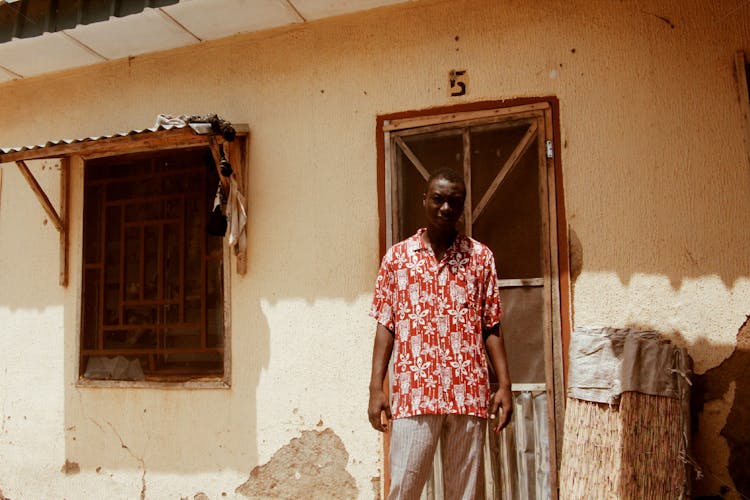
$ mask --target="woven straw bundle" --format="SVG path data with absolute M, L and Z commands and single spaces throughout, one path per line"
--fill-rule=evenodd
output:
M 686 494 L 687 478 L 685 466 L 681 458 L 685 456 L 685 441 L 682 435 L 684 416 L 680 400 L 634 392 L 624 392 L 617 406 L 569 398 L 566 409 L 563 457 L 560 473 L 560 492 L 563 499 L 595 498 L 600 499 L 682 499 Z

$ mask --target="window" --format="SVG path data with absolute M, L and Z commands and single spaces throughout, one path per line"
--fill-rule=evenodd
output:
M 80 347 L 80 375 L 85 379 L 147 380 L 174 382 L 201 379 L 223 379 L 225 371 L 224 238 L 209 235 L 206 228 L 219 181 L 211 151 L 208 147 L 191 148 L 104 158 L 85 163 L 84 188 L 81 342 Z

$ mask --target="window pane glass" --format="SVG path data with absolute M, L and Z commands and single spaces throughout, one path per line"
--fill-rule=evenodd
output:
M 396 237 L 396 241 L 403 239 L 415 233 L 420 227 L 424 227 L 426 223 L 422 202 L 424 193 L 426 189 L 426 181 L 411 161 L 399 146 L 394 141 L 392 146 L 397 153 L 396 174 L 398 185 L 398 203 L 401 231 Z M 460 131 L 451 131 L 447 133 L 437 133 L 404 137 L 403 140 L 429 174 L 444 167 L 452 168 L 459 173 L 463 172 L 463 140 Z
M 208 260 L 207 265 L 208 278 L 207 283 L 207 345 L 210 347 L 223 347 L 224 316 L 223 309 L 223 289 L 219 286 L 222 282 L 220 276 L 222 273 L 222 260 Z
M 144 228 L 144 253 L 143 257 L 144 269 L 143 298 L 147 300 L 151 300 L 160 299 L 159 292 L 159 280 L 160 267 L 159 263 L 161 238 L 161 226 L 149 225 Z
M 131 203 L 125 206 L 125 221 L 128 222 L 140 221 L 157 220 L 161 217 L 161 203 L 155 202 L 153 200 L 143 203 Z
M 142 283 L 141 285 L 140 275 L 142 259 L 141 251 L 142 245 L 142 235 L 141 228 L 137 227 L 127 227 L 125 230 L 125 246 L 124 267 L 125 287 L 124 291 L 125 300 L 137 300 L 141 297 Z
M 104 331 L 104 349 L 116 350 L 121 349 L 140 349 L 155 348 L 157 343 L 155 330 L 151 328 L 136 328 L 138 329 Z
M 500 293 L 505 315 L 502 321 L 502 330 L 504 338 L 511 379 L 515 383 L 545 383 L 544 358 L 544 287 L 513 287 L 515 288 L 501 288 Z
M 84 349 L 96 349 L 99 329 L 100 293 L 100 275 L 101 273 L 99 269 L 91 269 L 85 271 L 85 275 L 83 287 L 83 293 L 86 298 L 84 302 L 83 325 L 83 340 L 82 344 Z
M 106 241 L 105 250 L 106 260 L 105 265 L 104 316 L 104 325 L 120 324 L 119 304 L 121 299 L 121 259 L 120 255 L 121 247 L 121 207 L 117 205 L 107 207 L 105 214 L 105 233 Z M 90 242 L 86 239 L 85 246 Z
M 165 330 L 164 336 L 166 348 L 201 348 L 200 328 L 194 328 L 182 327 L 180 328 L 169 328 Z
M 476 127 L 471 130 L 471 169 L 472 173 L 471 188 L 473 199 L 472 209 L 476 207 L 516 147 L 519 143 L 529 127 L 528 122 L 513 126 L 499 125 L 492 127 Z
M 164 227 L 164 272 L 163 276 L 164 280 L 164 298 L 170 300 L 178 300 L 181 293 L 182 248 L 180 235 L 181 231 L 181 225 L 175 224 L 166 224 Z
M 102 201 L 102 192 L 100 186 L 95 185 L 86 188 L 85 193 L 84 224 L 84 239 L 89 242 L 84 248 L 84 263 L 100 263 L 102 254 L 101 247 Z
M 172 353 L 160 357 L 159 362 L 160 371 L 167 373 L 173 373 L 177 374 L 182 373 L 199 371 L 208 374 L 222 374 L 223 354 L 218 352 L 196 352 L 194 353 Z
M 535 139 L 517 164 L 506 176 L 473 226 L 473 236 L 489 246 L 494 253 L 500 278 L 531 278 L 543 276 L 541 217 L 540 204 L 538 154 Z M 472 185 L 476 184 L 481 191 L 471 193 L 474 206 L 479 203 L 504 162 L 518 143 L 526 128 L 520 129 L 503 129 L 472 134 Z

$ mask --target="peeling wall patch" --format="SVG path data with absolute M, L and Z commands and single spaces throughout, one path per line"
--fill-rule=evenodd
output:
M 746 431 L 750 426 L 750 372 L 750 316 L 738 331 L 735 352 L 718 366 L 697 377 L 694 386 L 694 415 L 703 410 L 703 405 L 708 402 L 720 398 L 733 381 L 736 385 L 735 397 L 721 434 L 727 441 L 730 451 L 728 471 L 738 491 L 743 495 L 750 495 L 750 434 Z
M 62 472 L 68 475 L 77 474 L 80 472 L 80 467 L 78 463 L 70 461 L 66 459 L 65 464 L 61 468 L 61 472 Z
M 357 498 L 358 494 L 354 477 L 345 469 L 350 457 L 341 440 L 331 429 L 320 431 L 302 431 L 300 438 L 295 438 L 276 452 L 269 462 L 252 470 L 247 481 L 236 488 L 235 492 L 250 497 L 270 497 L 294 499 L 298 498 L 341 499 Z
M 379 500 L 381 499 L 381 479 L 380 475 L 376 476 L 371 477 L 371 482 L 374 496 L 373 497 L 374 499 Z

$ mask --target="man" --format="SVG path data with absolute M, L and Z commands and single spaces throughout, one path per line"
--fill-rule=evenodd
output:
M 368 415 L 371 424 L 377 431 L 391 431 L 389 499 L 417 499 L 429 475 L 437 442 L 440 437 L 446 500 L 484 498 L 483 448 L 488 408 L 494 432 L 498 432 L 508 424 L 512 412 L 511 386 L 503 340 L 498 326 L 502 313 L 498 296 L 494 258 L 491 251 L 481 243 L 458 233 L 456 225 L 463 212 L 466 190 L 462 176 L 450 169 L 441 169 L 430 177 L 422 199 L 428 226 L 389 249 L 383 259 L 377 279 L 371 314 L 378 322 L 374 344 Z M 392 389 L 392 400 L 389 404 L 383 385 L 389 361 L 394 350 Z M 499 389 L 490 396 L 486 351 L 499 380 Z

